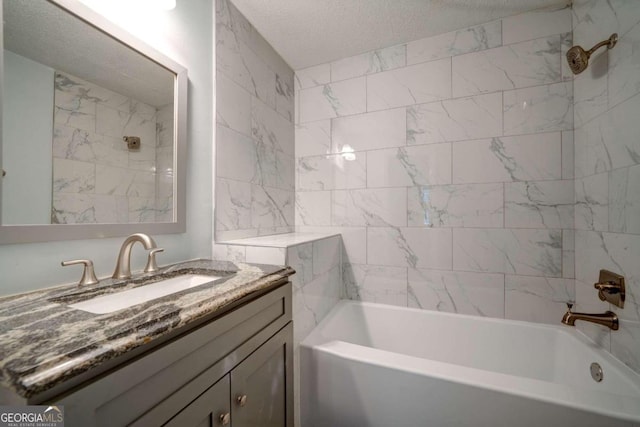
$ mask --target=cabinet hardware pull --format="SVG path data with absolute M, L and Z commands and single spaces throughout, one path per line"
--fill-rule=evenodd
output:
M 244 407 L 246 404 L 247 400 L 247 396 L 245 395 L 239 395 L 236 397 L 236 401 L 237 403 L 240 407 Z
M 225 414 L 220 414 L 219 419 L 221 425 L 229 425 L 230 421 L 230 413 L 223 413 Z

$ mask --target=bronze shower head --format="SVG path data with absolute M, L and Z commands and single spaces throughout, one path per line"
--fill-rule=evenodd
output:
M 578 74 L 584 71 L 587 67 L 590 56 L 599 48 L 606 45 L 608 50 L 614 47 L 617 41 L 618 37 L 617 33 L 614 33 L 606 40 L 599 43 L 586 52 L 581 46 L 574 46 L 569 49 L 566 55 L 569 66 L 574 74 Z

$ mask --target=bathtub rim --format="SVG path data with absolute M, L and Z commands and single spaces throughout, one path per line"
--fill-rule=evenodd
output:
M 300 344 L 301 348 L 328 353 L 346 359 L 357 362 L 363 362 L 389 369 L 394 369 L 467 385 L 476 388 L 489 389 L 496 392 L 510 394 L 534 400 L 568 407 L 631 422 L 640 422 L 640 375 L 627 366 L 575 328 L 562 325 L 540 324 L 523 321 L 426 310 L 418 308 L 394 306 L 385 304 L 347 300 L 341 300 Z M 408 310 L 431 316 L 452 317 L 458 318 L 463 317 L 476 321 L 480 320 L 489 323 L 520 325 L 535 329 L 550 330 L 578 341 L 593 350 L 601 357 L 619 369 L 623 375 L 630 379 L 639 392 L 636 396 L 593 390 L 584 390 L 558 383 L 432 360 L 334 339 L 329 339 L 321 333 L 328 323 L 331 322 L 345 306 L 362 306 L 393 311 Z M 404 366 L 414 367 L 407 371 Z

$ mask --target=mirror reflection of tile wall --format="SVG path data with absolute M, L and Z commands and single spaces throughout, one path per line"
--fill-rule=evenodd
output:
M 134 223 L 171 221 L 173 202 L 173 104 L 155 107 L 109 90 L 62 72 L 55 72 L 53 152 L 53 190 L 51 220 L 53 224 L 88 223 Z M 129 150 L 123 136 L 138 136 L 141 140 L 140 149 Z

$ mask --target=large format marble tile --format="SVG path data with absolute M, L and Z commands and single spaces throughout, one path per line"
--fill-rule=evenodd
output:
M 368 227 L 367 232 L 367 264 L 409 267 L 417 267 L 450 270 L 452 266 L 451 236 L 452 230 L 447 228 L 411 228 L 389 227 Z
M 513 90 L 504 92 L 504 135 L 512 135 L 534 133 L 562 130 L 569 130 L 573 128 L 573 105 L 572 82 L 563 82 L 549 85 Z
M 342 257 L 343 263 L 366 264 L 366 227 L 341 227 L 337 226 L 323 227 L 300 225 L 296 224 L 296 231 L 307 232 L 321 232 L 340 233 L 343 247 Z
M 252 203 L 251 184 L 246 182 L 225 179 L 218 177 L 216 180 L 216 193 L 215 216 L 216 229 L 221 230 L 227 230 L 248 229 L 252 227 L 251 211 Z
M 173 148 L 174 144 L 174 120 L 173 116 L 174 112 L 174 105 L 173 102 L 157 109 L 156 117 L 157 141 L 157 148 Z
M 411 307 L 464 314 L 502 318 L 504 317 L 504 274 L 493 274 L 447 271 L 408 268 L 408 302 Z
M 519 182 L 505 184 L 505 227 L 514 228 L 564 228 L 568 229 L 573 228 L 574 216 L 574 180 L 559 181 Z
M 562 273 L 562 236 L 560 230 L 491 229 L 478 229 L 458 228 L 453 230 L 453 268 L 457 270 L 516 274 L 523 275 L 553 277 L 560 277 Z
M 341 264 L 341 240 L 339 236 L 335 236 L 317 240 L 312 242 L 313 256 L 313 273 L 314 277 L 327 272 Z
M 294 86 L 292 74 L 289 76 L 284 76 L 281 74 L 276 74 L 276 111 L 283 117 L 291 123 L 294 121 Z
M 331 191 L 312 191 L 308 192 L 302 191 L 296 191 L 295 196 L 295 226 L 327 226 L 331 225 Z
M 298 90 L 323 85 L 331 81 L 331 71 L 329 63 L 319 65 L 306 68 L 295 71 L 295 89 Z
M 343 269 L 343 276 L 348 299 L 368 302 L 372 302 L 388 304 L 407 307 L 407 269 L 395 267 L 372 265 L 344 264 Z
M 604 173 L 575 180 L 575 228 L 585 230 L 607 231 L 609 223 L 609 209 L 608 205 L 609 201 L 608 173 Z
M 252 187 L 252 224 L 253 228 L 264 229 L 268 232 L 260 234 L 278 234 L 273 232 L 275 227 L 294 227 L 294 206 L 295 204 L 293 191 L 254 185 Z
M 575 299 L 574 279 L 505 275 L 505 318 L 540 323 L 558 324 L 567 310 L 566 302 L 573 303 Z
M 368 111 L 382 110 L 396 107 L 437 101 L 451 97 L 451 59 L 444 59 L 426 63 L 414 65 L 367 76 L 367 94 L 366 105 Z
M 95 134 L 95 133 L 58 124 L 54 126 L 53 135 L 53 156 L 57 158 L 110 165 L 126 165 L 129 157 L 125 145 L 121 139 Z
M 456 141 L 498 136 L 502 135 L 502 93 L 496 93 L 465 98 L 449 100 L 407 107 L 407 144 L 427 144 L 448 141 Z
M 502 29 L 503 43 L 505 45 L 552 35 L 566 33 L 572 31 L 572 23 L 571 8 L 566 7 L 561 9 L 541 9 L 526 13 L 520 14 L 502 19 Z
M 573 81 L 574 75 L 569 66 L 568 61 L 565 60 L 567 54 L 569 50 L 573 45 L 573 33 L 569 32 L 561 35 L 561 59 L 562 57 L 561 66 L 562 81 Z
M 313 269 L 313 251 L 312 242 L 298 245 L 287 248 L 286 255 L 286 264 L 296 271 L 295 275 L 290 277 L 292 283 L 295 290 L 303 289 L 304 285 L 312 281 L 314 276 Z
M 212 257 L 214 260 L 229 261 L 236 263 L 238 262 L 245 263 L 246 261 L 246 246 L 235 245 L 219 244 L 213 244 Z M 292 282 L 295 276 L 291 276 Z
M 387 187 L 447 184 L 451 183 L 451 144 L 445 143 L 443 144 L 436 144 L 377 150 L 367 152 L 367 184 L 368 188 L 377 187 Z
M 608 191 L 609 199 L 609 211 L 608 215 L 609 223 L 609 231 L 614 232 L 640 234 L 640 165 L 632 167 L 614 170 L 609 173 L 609 187 Z
M 347 155 L 331 155 L 306 157 L 297 159 L 297 177 L 298 190 L 319 190 L 350 189 L 365 188 L 367 177 L 366 169 L 367 161 L 367 152 L 359 152 Z
M 216 129 L 216 172 L 217 176 L 246 182 L 259 183 L 263 183 L 263 172 L 259 166 L 258 159 L 258 152 L 256 144 L 252 139 L 244 135 L 238 133 L 223 126 L 218 125 Z M 275 157 L 272 161 L 272 168 L 275 168 Z
M 156 147 L 156 121 L 154 115 L 134 112 L 125 112 L 99 104 L 96 107 L 96 133 L 117 138 L 121 138 L 126 135 L 132 135 L 140 137 L 142 144 Z
M 149 223 L 156 222 L 156 207 L 155 198 L 135 197 L 128 197 L 128 222 L 135 223 Z
M 124 195 L 132 197 L 138 197 L 151 199 L 155 197 L 155 177 L 153 172 L 147 171 L 138 171 L 117 167 L 99 165 L 95 165 L 95 193 L 109 195 Z
M 561 135 L 561 139 L 562 143 L 561 147 L 562 167 L 562 179 L 574 179 L 575 175 L 575 164 L 574 135 L 574 131 L 563 131 Z
M 616 32 L 621 36 L 625 34 L 640 21 L 640 17 L 637 11 L 637 3 L 633 1 L 623 0 L 610 0 L 606 1 L 594 0 L 574 0 L 572 9 L 573 13 L 573 29 L 575 42 L 587 49 L 608 37 L 611 33 Z
M 74 104 L 75 98 L 67 99 L 69 96 L 55 92 L 57 100 L 62 106 L 55 105 L 54 112 L 54 125 L 64 125 L 72 128 L 84 130 L 92 133 L 96 131 L 96 103 L 87 101 L 86 102 Z
M 254 98 L 251 107 L 251 134 L 255 140 L 264 145 L 274 149 L 292 157 L 294 156 L 294 130 L 290 122 L 264 103 Z
M 515 136 L 453 143 L 453 183 L 464 183 L 503 182 L 538 180 L 556 180 L 561 179 L 561 133 L 546 133 L 544 134 Z
M 413 41 L 407 43 L 407 64 L 409 65 L 463 54 L 488 49 L 502 45 L 501 21 L 497 20 L 488 23 L 443 34 Z
M 296 158 L 317 155 L 325 155 L 331 153 L 331 121 L 327 119 L 319 121 L 295 125 L 295 154 Z
M 406 145 L 406 113 L 404 108 L 388 110 L 334 119 L 331 124 L 332 152 L 336 153 L 345 152 L 352 150 L 359 151 L 402 146 Z
M 640 163 L 640 139 L 636 137 L 640 132 L 640 124 L 637 113 L 640 109 L 640 96 L 635 96 L 594 119 L 584 126 L 576 130 L 574 135 L 575 163 L 576 177 L 582 177 Z
M 561 39 L 560 34 L 548 37 L 454 57 L 452 61 L 453 95 L 456 97 L 473 95 L 480 93 L 542 85 L 559 82 L 561 78 L 561 52 Z
M 408 189 L 408 226 L 423 227 L 503 227 L 504 213 L 503 183 L 495 184 L 472 184 L 433 186 L 413 187 Z
M 238 25 L 238 20 L 234 22 L 230 11 L 234 7 L 227 1 L 217 1 L 216 6 L 216 68 L 236 83 L 271 107 L 275 109 L 276 89 L 276 83 L 275 72 L 246 44 L 250 36 L 238 36 L 239 32 L 247 32 L 251 30 L 247 20 L 245 25 Z M 241 14 L 233 14 L 237 19 Z
M 294 290 L 293 299 L 293 315 L 296 320 L 296 326 L 294 329 L 294 341 L 299 342 L 305 338 L 308 334 L 330 311 L 342 297 L 342 270 L 338 265 L 328 272 L 323 274 L 304 284 L 303 288 L 298 290 Z
M 129 112 L 137 107 L 140 112 L 144 112 L 152 114 L 156 110 L 152 106 L 140 103 L 126 96 L 115 92 L 66 73 L 56 71 L 54 77 L 55 101 L 54 99 L 55 106 L 63 109 L 69 111 L 81 112 L 89 114 L 95 114 L 95 104 L 99 103 L 112 108 L 125 112 Z
M 94 193 L 96 185 L 96 164 L 65 159 L 53 158 L 53 193 Z
M 294 191 L 295 187 L 295 174 L 296 162 L 294 156 L 283 152 L 277 149 L 275 152 L 276 163 L 275 178 L 275 184 L 272 184 L 277 188 Z M 265 184 L 270 185 L 266 181 Z
M 334 191 L 332 197 L 332 225 L 341 226 L 406 226 L 406 220 L 407 193 L 405 188 L 383 188 L 379 189 L 343 190 Z
M 640 322 L 625 321 L 621 322 L 619 330 L 611 334 L 611 353 L 635 371 L 640 373 Z
M 331 63 L 331 81 L 338 81 L 402 67 L 406 66 L 406 52 L 405 45 L 398 45 L 372 51 L 362 54 L 345 58 Z
M 582 282 L 590 285 L 591 301 L 597 300 L 597 294 L 593 288 L 593 283 L 597 282 L 600 269 L 606 269 L 625 277 L 626 297 L 624 310 L 610 304 L 610 309 L 615 312 L 621 320 L 627 320 L 640 321 L 640 265 L 638 261 L 638 253 L 640 253 L 640 235 L 616 233 L 608 233 L 577 230 L 576 235 L 576 278 Z
M 573 82 L 574 90 L 574 113 L 575 127 L 578 128 L 604 112 L 608 109 L 608 54 L 605 52 L 600 52 L 590 59 L 589 65 L 589 69 L 578 75 L 574 76 Z
M 364 77 L 361 77 L 301 90 L 299 92 L 300 123 L 356 114 L 365 112 L 367 108 L 366 103 L 366 82 Z
M 251 136 L 251 95 L 245 89 L 238 85 L 230 79 L 223 73 L 217 73 L 216 78 L 216 119 L 217 123 L 236 131 L 247 136 Z
M 563 256 L 562 264 L 563 278 L 575 278 L 575 230 L 571 229 L 562 230 L 562 258 Z
M 640 91 L 640 24 L 636 24 L 631 30 L 626 33 L 621 35 L 614 49 L 609 51 L 608 89 L 608 104 L 610 108 L 639 93 Z M 635 16 L 639 15 L 636 10 Z
M 286 250 L 285 248 L 246 246 L 246 262 L 251 263 L 263 264 L 278 265 L 285 265 Z

